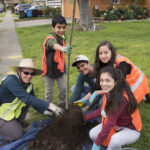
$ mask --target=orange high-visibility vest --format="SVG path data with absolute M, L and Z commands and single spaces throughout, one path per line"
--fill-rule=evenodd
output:
M 140 115 L 138 110 L 137 108 L 131 116 L 132 120 L 132 123 L 136 129 L 136 130 L 140 132 L 142 128 L 142 124 Z M 107 100 L 107 98 L 106 94 L 104 94 L 103 99 L 101 114 L 102 116 L 102 127 L 104 126 L 108 119 L 107 115 L 106 117 L 105 108 Z M 111 137 L 111 136 L 117 132 L 117 129 L 115 125 L 110 131 L 107 137 L 102 143 L 102 145 L 108 147 Z M 128 97 L 126 93 L 122 94 L 125 96 L 128 101 L 129 101 Z
M 149 86 L 148 81 L 146 77 L 143 72 L 139 70 L 141 69 L 139 69 L 128 59 L 127 58 L 117 54 L 116 57 L 115 63 L 117 67 L 122 61 L 124 61 L 131 65 L 131 73 L 126 76 L 126 80 L 130 86 L 131 87 L 131 91 L 132 91 L 138 103 L 140 103 L 145 96 L 145 95 L 149 93 Z
M 57 68 L 59 71 L 63 73 L 64 71 L 65 57 L 65 53 L 63 52 L 61 52 L 57 50 L 55 50 L 54 59 L 55 62 L 58 63 Z M 47 66 L 46 51 L 46 44 L 48 39 L 52 39 L 56 40 L 56 38 L 52 36 L 47 36 L 43 44 L 43 51 L 42 64 L 42 68 L 43 72 L 42 76 L 44 76 L 47 72 Z M 63 48 L 65 46 L 65 42 L 63 39 Z

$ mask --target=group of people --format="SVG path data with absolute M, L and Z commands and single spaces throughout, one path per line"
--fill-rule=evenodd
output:
M 70 103 L 71 103 L 81 106 L 84 113 L 84 122 L 101 116 L 101 122 L 95 127 L 90 130 L 89 135 L 93 142 L 92 150 L 100 150 L 101 145 L 106 146 L 108 150 L 119 150 L 124 145 L 133 143 L 139 139 L 142 126 L 140 115 L 137 106 L 146 96 L 146 102 L 150 102 L 149 95 L 149 85 L 146 77 L 130 60 L 116 53 L 116 50 L 109 41 L 103 41 L 97 46 L 94 65 L 90 61 L 86 55 L 77 55 L 72 65 L 78 69 L 79 73 L 76 84 L 72 88 L 73 93 L 70 99 Z M 47 36 L 43 44 L 42 70 L 36 68 L 33 59 L 27 58 L 21 60 L 18 66 L 13 66 L 12 68 L 16 73 L 6 76 L 0 83 L 0 133 L 10 141 L 15 140 L 21 137 L 23 133 L 23 126 L 24 120 L 30 105 L 32 107 L 42 114 L 51 116 L 54 114 L 58 116 L 63 113 L 63 109 L 55 105 L 53 102 L 54 83 L 56 79 L 59 90 L 58 104 L 64 104 L 66 95 L 65 78 L 66 65 L 65 64 L 65 53 L 71 54 L 72 47 L 69 44 L 65 46 L 65 41 L 66 21 L 64 17 L 60 15 L 56 15 L 52 20 L 52 32 Z M 45 101 L 38 98 L 34 95 L 33 85 L 30 83 L 34 75 L 40 75 L 41 73 L 45 80 Z M 93 105 L 94 111 L 91 113 L 86 113 Z M 87 85 L 83 84 L 87 83 Z
M 132 144 L 139 139 L 140 134 L 142 126 L 140 115 L 137 106 L 144 98 L 146 98 L 146 102 L 150 102 L 149 95 L 149 88 L 148 81 L 145 75 L 128 59 L 116 53 L 116 51 L 112 44 L 108 41 L 103 41 L 97 46 L 94 65 L 92 65 L 87 57 L 83 55 L 76 56 L 75 60 L 72 65 L 76 67 L 79 72 L 76 85 L 73 88 L 73 94 L 70 101 L 82 107 L 85 114 L 84 121 L 87 121 L 101 116 L 101 123 L 97 125 L 97 126 L 90 130 L 89 135 L 94 142 L 92 150 L 99 150 L 102 144 L 104 146 L 109 150 L 119 150 L 124 145 Z M 98 104 L 97 109 L 90 113 L 86 113 L 89 109 L 93 105 L 96 100 Z M 86 82 L 88 86 L 83 84 Z
M 63 109 L 53 103 L 52 93 L 53 95 L 54 81 L 56 80 L 58 84 L 59 90 L 60 91 L 58 104 L 61 104 L 65 102 L 65 92 L 66 94 L 65 85 L 65 69 L 66 71 L 65 62 L 65 53 L 71 53 L 72 46 L 68 45 L 65 46 L 65 36 L 64 36 L 66 28 L 66 22 L 65 18 L 60 15 L 56 15 L 52 21 L 52 28 L 53 32 L 49 34 L 44 42 L 43 47 L 43 51 L 42 70 L 36 68 L 34 60 L 30 58 L 26 58 L 21 60 L 18 66 L 12 66 L 11 69 L 14 73 L 6 76 L 0 83 L 0 135 L 4 136 L 6 140 L 11 141 L 18 139 L 21 137 L 24 131 L 23 128 L 25 124 L 25 118 L 30 105 L 31 106 L 40 113 L 44 115 L 51 116 L 54 114 L 58 116 L 63 113 Z M 45 97 L 46 101 L 40 99 L 36 97 L 34 93 L 33 86 L 31 83 L 33 76 L 38 75 L 42 75 L 44 76 L 46 88 L 45 89 L 46 92 Z

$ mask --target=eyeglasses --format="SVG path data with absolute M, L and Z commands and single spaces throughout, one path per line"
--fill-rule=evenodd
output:
M 29 74 L 32 76 L 36 75 L 35 74 L 35 72 L 29 73 L 31 72 L 22 72 L 26 75 L 30 75 Z

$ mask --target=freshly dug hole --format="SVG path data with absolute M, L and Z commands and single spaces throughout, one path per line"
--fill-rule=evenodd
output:
M 55 117 L 54 115 L 52 123 L 45 128 L 39 131 L 40 132 L 36 135 L 35 139 L 28 144 L 28 150 L 82 150 L 83 145 L 84 146 L 88 149 L 88 146 L 93 142 L 89 139 L 88 130 L 94 126 L 95 126 L 95 122 L 94 124 L 88 123 L 85 125 L 83 125 L 83 116 L 82 111 L 79 107 L 71 104 L 67 110 L 66 109 L 63 115 L 59 117 Z

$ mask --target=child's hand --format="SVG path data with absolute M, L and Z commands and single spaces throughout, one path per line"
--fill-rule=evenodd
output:
M 64 47 L 63 47 L 62 51 L 66 53 L 71 54 L 72 48 L 72 46 L 68 44 Z
M 97 145 L 94 143 L 93 142 L 92 150 L 100 150 L 101 147 Z
M 105 93 L 108 93 L 108 91 L 104 90 L 98 90 L 96 91 L 97 95 L 101 95 Z

